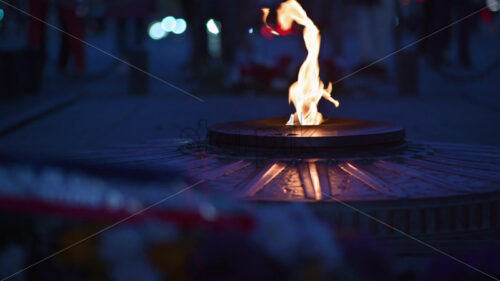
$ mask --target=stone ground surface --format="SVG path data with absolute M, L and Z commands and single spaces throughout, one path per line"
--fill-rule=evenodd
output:
M 293 109 L 287 105 L 286 97 L 245 96 L 240 97 L 217 96 L 208 98 L 202 103 L 188 97 L 153 96 L 139 97 L 126 96 L 116 97 L 100 97 L 89 95 L 81 98 L 75 103 L 61 110 L 32 122 L 1 138 L 0 145 L 2 151 L 58 154 L 120 143 L 135 143 L 156 138 L 172 138 L 181 137 L 184 129 L 201 129 L 197 123 L 201 120 L 206 120 L 208 124 L 223 122 L 280 116 L 287 116 Z M 409 139 L 459 143 L 493 145 L 500 145 L 500 134 L 499 130 L 500 116 L 497 104 L 471 102 L 469 98 L 426 98 L 344 98 L 338 110 L 328 108 L 322 112 L 330 115 L 390 122 L 400 124 L 406 127 Z M 200 130 L 201 137 L 205 134 Z

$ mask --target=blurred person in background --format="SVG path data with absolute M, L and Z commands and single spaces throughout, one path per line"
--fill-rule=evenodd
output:
M 45 23 L 39 20 L 47 21 L 47 12 L 51 1 L 45 0 L 29 0 L 29 13 L 38 19 L 30 18 L 28 32 L 28 44 L 30 47 L 38 50 L 41 58 L 41 66 L 43 70 L 46 59 L 46 36 Z M 58 0 L 53 2 L 55 5 L 59 20 L 59 28 L 77 38 L 84 40 L 84 29 L 81 21 L 76 14 L 76 10 L 81 1 Z M 67 66 L 70 57 L 73 57 L 76 74 L 83 74 L 85 70 L 85 59 L 83 42 L 73 38 L 61 32 L 61 44 L 59 53 L 58 64 L 61 70 L 65 70 Z
M 425 39 L 420 45 L 421 50 L 428 58 L 432 66 L 438 68 L 452 65 L 453 61 L 460 67 L 468 68 L 473 67 L 470 48 L 470 39 L 472 32 L 477 26 L 479 16 L 469 16 L 486 4 L 482 1 L 472 0 L 443 0 L 441 1 L 425 1 L 424 6 L 423 17 L 424 27 L 420 36 L 424 37 L 439 30 L 436 34 Z M 446 54 L 452 44 L 456 44 L 457 52 L 457 56 L 452 62 L 452 58 L 447 57 Z M 450 24 L 454 25 L 450 28 L 442 29 Z
M 238 52 L 245 45 L 249 27 L 255 18 L 260 18 L 260 11 L 258 6 L 252 0 L 242 1 L 204 0 L 185 0 L 181 3 L 186 18 L 189 23 L 190 33 L 192 44 L 192 53 L 190 66 L 197 68 L 204 65 L 210 59 L 208 49 L 208 45 L 206 24 L 209 19 L 213 18 L 221 23 L 221 44 L 222 54 L 221 58 L 226 66 L 230 66 L 235 62 Z
M 470 17 L 456 24 L 457 33 L 458 59 L 459 65 L 463 67 L 471 67 L 472 63 L 470 55 L 469 41 L 470 35 L 475 25 L 477 17 Z M 457 0 L 453 1 L 455 17 L 454 16 L 454 21 L 461 19 L 469 15 L 479 8 L 477 4 L 482 5 L 484 3 L 476 3 L 472 0 Z
M 128 51 L 132 49 L 142 49 L 147 32 L 147 26 L 146 19 L 155 11 L 155 4 L 154 0 L 113 0 L 104 2 L 107 6 L 107 16 L 116 21 L 116 43 L 119 54 L 123 55 Z M 131 33 L 127 28 L 127 24 L 131 21 L 132 23 L 133 30 Z
M 322 7 L 321 12 L 321 23 L 324 24 L 326 32 L 323 32 L 325 36 L 329 36 L 332 41 L 333 49 L 333 54 L 335 57 L 339 57 L 343 55 L 343 40 L 347 29 L 346 22 L 348 19 L 350 14 L 345 1 L 336 1 L 322 0 L 324 7 Z
M 359 68 L 364 67 L 385 56 L 389 53 L 393 35 L 393 31 L 395 19 L 395 6 L 394 0 L 357 0 L 353 2 L 358 5 L 356 19 L 358 31 L 357 31 L 360 48 L 360 61 Z M 386 75 L 388 70 L 383 63 L 379 63 L 370 67 L 369 71 L 379 74 Z
M 424 1 L 423 10 L 423 27 L 421 31 L 420 37 L 424 37 L 445 26 L 451 22 L 451 0 L 442 0 L 438 1 Z M 432 36 L 425 39 L 419 44 L 421 52 L 428 57 L 430 64 L 434 67 L 440 67 L 445 64 L 449 64 L 449 61 L 445 57 L 445 52 L 451 39 L 451 29 L 445 29 L 440 32 Z
M 209 19 L 209 13 L 208 8 L 211 4 L 212 1 L 200 0 L 182 0 L 182 6 L 186 19 L 190 24 L 188 28 L 190 27 L 189 33 L 191 38 L 191 59 L 190 66 L 195 67 L 202 65 L 208 60 L 208 45 L 205 26 L 205 22 Z
M 58 65 L 61 71 L 67 70 L 69 58 L 73 57 L 76 72 L 79 76 L 85 72 L 85 51 L 83 42 L 75 39 L 65 34 L 61 34 L 61 42 L 58 61 Z M 60 28 L 65 31 L 82 40 L 84 39 L 84 29 L 82 19 L 78 17 L 76 11 L 79 5 L 78 3 L 72 3 L 68 1 L 61 0 L 56 4 L 59 11 L 59 19 L 61 24 Z
M 500 17 L 499 13 L 500 7 L 500 1 L 497 1 L 495 6 L 492 6 L 491 9 L 486 9 L 482 11 L 481 15 L 483 20 L 486 24 L 490 33 L 495 36 L 500 36 Z

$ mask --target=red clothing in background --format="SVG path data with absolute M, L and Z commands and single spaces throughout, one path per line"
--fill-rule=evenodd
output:
M 60 22 L 60 29 L 73 36 L 81 40 L 77 40 L 72 37 L 62 33 L 62 46 L 60 52 L 60 61 L 66 62 L 68 57 L 72 55 L 74 57 L 75 67 L 79 70 L 84 70 L 85 66 L 84 51 L 84 43 L 80 41 L 83 40 L 84 33 L 82 25 L 76 14 L 74 7 L 69 7 L 58 5 L 57 10 L 59 14 Z M 29 46 L 40 49 L 44 56 L 46 43 L 45 24 L 47 17 L 48 1 L 44 0 L 29 0 L 29 13 L 37 19 L 31 18 L 29 23 L 28 38 L 28 42 Z

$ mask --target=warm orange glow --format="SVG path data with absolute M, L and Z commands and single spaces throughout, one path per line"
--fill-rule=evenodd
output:
M 318 29 L 310 18 L 309 18 L 304 10 L 296 0 L 288 0 L 280 5 L 277 11 L 277 17 L 278 23 L 283 30 L 290 30 L 294 21 L 304 27 L 303 36 L 308 54 L 299 71 L 298 76 L 298 80 L 291 85 L 289 89 L 289 102 L 293 102 L 296 112 L 291 115 L 287 125 L 318 125 L 322 123 L 323 119 L 322 114 L 318 112 L 317 107 L 319 100 L 323 97 L 333 103 L 338 108 L 339 102 L 331 97 L 332 83 L 328 83 L 328 87 L 324 88 L 324 84 L 319 77 L 319 66 L 318 59 L 321 37 Z M 263 8 L 263 19 L 265 24 L 269 13 L 269 8 Z M 278 36 L 277 31 L 272 32 Z

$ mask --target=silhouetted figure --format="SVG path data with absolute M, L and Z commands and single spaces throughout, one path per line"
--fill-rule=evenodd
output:
M 62 34 L 58 63 L 61 70 L 66 70 L 70 57 L 73 56 L 75 67 L 77 72 L 80 73 L 84 72 L 85 67 L 84 44 L 80 41 L 73 38 L 65 34 Z M 84 30 L 79 18 L 76 14 L 75 7 L 70 4 L 66 4 L 62 1 L 58 6 L 59 16 L 61 28 L 72 35 L 83 40 L 84 34 Z
M 470 17 L 462 21 L 457 24 L 458 34 L 457 32 L 458 54 L 458 61 L 460 65 L 465 67 L 469 67 L 473 64 L 470 57 L 469 42 L 470 34 L 473 28 L 474 18 Z M 456 14 L 456 20 L 460 19 L 469 15 L 474 11 L 474 6 L 471 0 L 455 0 L 454 2 Z
M 111 1 L 107 2 L 108 8 L 107 15 L 116 21 L 116 41 L 118 50 L 122 55 L 131 49 L 140 49 L 143 45 L 147 32 L 146 18 L 154 11 L 155 5 L 154 0 L 136 0 L 122 1 L 116 0 L 118 1 Z M 133 32 L 128 32 L 127 28 L 127 24 L 129 21 L 133 21 Z M 132 42 L 130 42 L 126 39 L 132 36 Z
M 360 68 L 369 65 L 387 55 L 390 51 L 394 25 L 395 9 L 393 0 L 358 0 L 356 16 L 357 31 L 360 47 Z M 384 75 L 388 73 L 383 61 L 371 67 L 366 72 L 372 72 Z
M 200 0 L 184 0 L 182 3 L 185 16 L 187 20 L 192 43 L 192 65 L 202 64 L 209 59 L 208 47 L 206 28 L 206 22 L 211 18 L 221 22 L 222 27 L 220 33 L 222 45 L 222 59 L 225 63 L 230 64 L 234 62 L 237 52 L 245 42 L 248 33 L 248 29 L 253 18 L 260 18 L 260 11 L 253 1 Z
M 45 53 L 46 49 L 46 37 L 45 24 L 36 19 L 30 18 L 28 30 L 28 45 L 32 48 L 37 49 L 39 52 L 41 63 L 42 69 L 44 65 L 46 57 Z M 41 20 L 46 20 L 47 16 L 48 2 L 47 0 L 29 0 L 29 14 Z
M 203 64 L 207 61 L 209 57 L 208 50 L 208 45 L 205 24 L 209 17 L 209 13 L 208 9 L 212 1 L 202 0 L 182 0 L 182 5 L 186 19 L 189 24 L 188 28 L 191 39 L 191 65 Z
M 434 1 L 424 1 L 423 22 L 424 22 L 421 37 L 425 37 L 434 32 L 437 31 L 451 23 L 452 1 L 450 0 L 442 0 Z M 420 49 L 423 53 L 429 55 L 432 66 L 439 67 L 448 62 L 445 57 L 445 53 L 449 45 L 451 38 L 451 29 L 447 28 L 434 35 L 427 38 L 420 44 Z
M 77 72 L 83 72 L 85 68 L 84 46 L 82 41 L 84 36 L 83 27 L 75 11 L 75 2 L 69 1 L 56 1 L 56 9 L 58 13 L 60 22 L 60 29 L 81 40 L 75 39 L 65 34 L 61 33 L 62 38 L 61 43 L 59 57 L 59 65 L 62 69 L 66 67 L 70 56 L 73 56 L 75 65 Z M 46 58 L 46 38 L 45 23 L 35 19 L 31 18 L 29 23 L 28 44 L 30 47 L 40 50 L 41 66 L 43 69 Z M 42 21 L 46 21 L 49 1 L 45 0 L 29 0 L 29 13 Z

